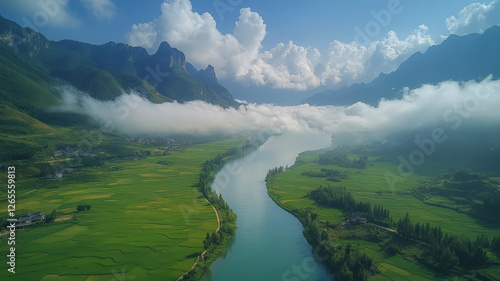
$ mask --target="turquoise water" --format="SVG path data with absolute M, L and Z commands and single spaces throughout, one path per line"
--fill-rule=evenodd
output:
M 290 281 L 313 280 L 332 280 L 331 276 L 323 265 L 315 261 L 313 257 L 313 250 L 302 234 L 302 226 L 296 218 L 276 205 L 268 195 L 264 180 L 268 170 L 278 166 L 292 165 L 297 155 L 303 151 L 322 148 L 330 145 L 330 136 L 322 134 L 309 134 L 305 135 L 289 134 L 272 138 L 255 152 L 228 165 L 217 174 L 213 187 L 218 193 L 222 193 L 223 197 L 238 216 L 237 224 L 238 228 L 233 241 L 225 256 L 220 258 L 213 263 L 209 271 L 202 280 L 207 281 L 256 281 L 277 280 Z

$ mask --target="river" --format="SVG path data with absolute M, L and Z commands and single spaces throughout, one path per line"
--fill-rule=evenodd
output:
M 216 176 L 213 186 L 214 190 L 222 195 L 229 205 L 238 216 L 237 224 L 238 228 L 231 244 L 226 254 L 215 261 L 202 281 L 275 281 L 279 280 L 288 281 L 299 281 L 304 280 L 319 281 L 332 280 L 331 276 L 323 265 L 314 260 L 312 248 L 303 236 L 302 232 L 303 228 L 298 219 L 275 204 L 267 193 L 264 179 L 269 169 L 279 166 L 293 165 L 297 155 L 303 151 L 323 148 L 330 145 L 331 139 L 329 135 L 316 133 L 306 134 L 289 134 L 272 137 L 256 151 L 225 166 Z

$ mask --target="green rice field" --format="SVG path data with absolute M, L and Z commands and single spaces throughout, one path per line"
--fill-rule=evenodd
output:
M 343 186 L 350 190 L 356 199 L 373 204 L 379 204 L 390 210 L 390 214 L 396 222 L 408 212 L 412 222 L 429 223 L 433 225 L 438 225 L 442 227 L 443 232 L 469 236 L 474 240 L 478 234 L 484 234 L 491 239 L 500 234 L 500 226 L 490 222 L 451 209 L 425 204 L 408 192 L 411 188 L 415 188 L 420 180 L 440 174 L 443 170 L 436 169 L 436 163 L 429 163 L 429 166 L 403 179 L 392 186 L 388 182 L 386 177 L 387 171 L 398 176 L 397 165 L 379 156 L 369 156 L 370 165 L 365 169 L 345 168 L 332 165 L 319 165 L 316 158 L 326 150 L 304 152 L 297 158 L 296 163 L 283 173 L 276 176 L 272 183 L 268 185 L 270 195 L 280 204 L 286 208 L 288 206 L 300 209 L 311 207 L 317 210 L 319 221 L 334 223 L 340 223 L 351 214 L 346 214 L 337 209 L 318 206 L 307 194 L 320 186 Z M 377 243 L 361 240 L 350 240 L 348 241 L 340 241 L 341 244 L 352 243 L 355 248 L 363 251 L 375 258 L 379 265 L 380 274 L 376 276 L 375 280 L 446 280 L 454 280 L 455 277 L 445 276 L 420 264 L 410 256 L 418 253 L 388 255 Z M 321 168 L 348 171 L 348 178 L 340 182 L 329 181 L 325 178 L 305 176 L 301 173 L 308 171 L 320 172 Z M 499 267 L 491 267 L 487 269 L 487 274 L 496 280 L 500 280 Z M 455 280 L 463 280 L 459 278 Z
M 16 274 L 9 274 L 6 263 L 0 264 L 0 280 L 86 281 L 113 280 L 175 280 L 191 268 L 200 253 L 204 250 L 203 243 L 207 233 L 217 230 L 217 219 L 213 209 L 202 196 L 197 187 L 202 163 L 240 144 L 243 140 L 230 140 L 192 146 L 182 151 L 176 151 L 164 156 L 153 156 L 135 161 L 129 160 L 106 164 L 117 168 L 98 181 L 65 184 L 63 179 L 58 188 L 40 189 L 17 196 L 17 214 L 42 211 L 49 214 L 54 210 L 61 213 L 56 222 L 16 231 Z M 0 241 L 0 253 L 9 252 L 5 232 Z M 82 204 L 92 205 L 90 210 L 76 212 L 76 207 Z M 6 206 L 2 204 L 2 212 L 6 212 Z

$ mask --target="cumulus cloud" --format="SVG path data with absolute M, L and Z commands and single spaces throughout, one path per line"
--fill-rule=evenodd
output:
M 270 50 L 258 55 L 247 67 L 240 67 L 239 72 L 235 75 L 240 79 L 247 79 L 259 85 L 265 85 L 270 84 L 279 89 L 287 89 L 306 90 L 309 88 L 314 88 L 320 85 L 320 80 L 315 74 L 313 61 L 318 59 L 320 55 L 319 50 L 298 46 L 291 41 L 286 44 L 282 43 L 277 44 L 277 46 Z
M 472 33 L 483 33 L 488 28 L 494 25 L 500 25 L 500 4 L 499 0 L 495 0 L 488 4 L 473 3 L 462 9 L 456 17 L 453 15 L 445 20 L 446 25 L 450 33 L 458 35 L 464 35 Z
M 128 44 L 146 47 L 150 52 L 155 52 L 161 42 L 165 41 L 184 52 L 190 61 L 201 66 L 210 64 L 215 67 L 220 77 L 231 77 L 243 82 L 259 85 L 269 85 L 279 89 L 307 90 L 321 85 L 334 86 L 348 85 L 357 82 L 365 82 L 374 78 L 381 72 L 393 71 L 403 61 L 416 51 L 422 51 L 434 43 L 427 33 L 427 27 L 421 26 L 405 39 L 399 39 L 394 31 L 390 31 L 383 40 L 372 42 L 367 48 L 354 42 L 346 43 L 335 41 L 331 43 L 328 54 L 323 55 L 315 48 L 300 46 L 290 41 L 286 43 L 279 43 L 271 50 L 262 50 L 262 42 L 266 36 L 266 25 L 260 15 L 249 8 L 241 8 L 239 18 L 234 27 L 233 33 L 223 34 L 218 30 L 214 18 L 208 13 L 199 14 L 193 11 L 190 0 L 168 0 L 161 5 L 162 14 L 159 18 L 148 23 L 142 23 L 133 25 L 128 35 Z
M 157 49 L 161 42 L 165 41 L 184 52 L 190 61 L 198 65 L 204 66 L 210 64 L 216 68 L 219 77 L 225 77 L 229 75 L 236 75 L 236 77 L 249 76 L 257 83 L 264 83 L 256 77 L 261 73 L 253 75 L 247 71 L 258 56 L 262 41 L 266 34 L 266 26 L 262 18 L 256 13 L 247 8 L 241 9 L 239 19 L 236 23 L 233 34 L 223 34 L 217 29 L 215 19 L 208 13 L 199 14 L 192 11 L 192 6 L 189 0 L 174 0 L 165 2 L 161 6 L 162 15 L 152 22 L 133 25 L 128 35 L 129 45 L 142 46 L 153 52 Z
M 367 46 L 360 45 L 357 42 L 345 43 L 338 41 L 334 41 L 330 43 L 328 57 L 325 67 L 320 75 L 321 83 L 328 86 L 334 86 L 339 83 L 350 84 L 357 82 L 368 82 L 374 79 L 382 72 L 386 73 L 394 71 L 398 66 L 416 52 L 424 52 L 429 46 L 434 45 L 434 41 L 427 33 L 428 29 L 425 25 L 421 25 L 404 39 L 399 39 L 395 31 L 389 31 L 386 36 L 382 40 L 372 42 Z
M 425 85 L 419 89 L 410 90 L 400 99 L 380 101 L 377 107 L 359 103 L 346 107 L 301 105 L 297 106 L 277 106 L 266 104 L 245 104 L 237 108 L 226 109 L 200 101 L 195 101 L 182 104 L 176 103 L 153 104 L 133 93 L 125 94 L 114 101 L 102 102 L 69 88 L 60 88 L 66 93 L 65 100 L 68 104 L 59 110 L 83 112 L 106 125 L 124 133 L 136 135 L 164 134 L 219 135 L 266 131 L 270 133 L 303 133 L 319 131 L 335 135 L 363 136 L 381 140 L 395 134 L 433 127 L 439 127 L 449 131 L 456 130 L 468 123 L 496 126 L 500 125 L 500 113 L 497 109 L 500 105 L 500 80 L 494 81 L 488 78 L 483 81 L 462 83 L 450 81 L 435 85 Z
M 116 7 L 111 0 L 82 0 L 83 3 L 85 7 L 93 13 L 97 18 L 110 20 L 111 19 L 115 16 L 116 8 Z
M 27 15 L 21 23 L 30 27 L 36 30 L 47 25 L 48 26 L 63 28 L 71 28 L 78 27 L 81 23 L 78 19 L 71 14 L 68 5 L 69 1 L 42 1 L 20 0 L 1 0 L 0 5 L 15 10 Z

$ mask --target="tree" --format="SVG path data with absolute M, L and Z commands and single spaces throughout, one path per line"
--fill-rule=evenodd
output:
M 314 210 L 310 212 L 311 216 L 311 220 L 313 220 L 313 221 L 317 219 L 318 215 L 318 213 Z
M 77 208 L 78 213 L 79 212 L 85 210 L 85 206 L 83 205 L 78 205 Z
M 414 232 L 415 238 L 420 239 L 421 239 L 422 235 L 421 234 L 421 230 L 422 228 L 419 222 L 418 221 L 414 228 Z
M 350 270 L 346 264 L 343 264 L 340 269 L 336 277 L 338 277 L 338 280 L 343 281 L 350 281 L 354 280 L 353 272 Z
M 205 250 L 209 248 L 212 243 L 211 242 L 211 238 L 209 233 L 207 231 L 207 235 L 205 240 L 203 241 Z
M 46 223 L 50 223 L 54 221 L 57 215 L 55 210 L 53 210 L 51 214 L 50 214 L 45 217 L 45 221 Z
M 345 253 L 344 257 L 346 260 L 349 259 L 352 247 L 352 244 L 349 243 L 349 245 L 348 243 L 345 249 Z
M 443 251 L 439 258 L 439 269 L 445 272 L 447 272 L 451 271 L 454 267 L 458 265 L 459 262 L 457 256 L 453 253 L 452 252 L 449 247 L 446 247 Z
M 409 218 L 409 213 L 407 212 L 403 220 L 400 219 L 399 223 L 398 224 L 398 232 L 404 237 L 411 237 L 412 231 L 413 233 L 411 222 Z
M 490 245 L 488 238 L 483 234 L 479 235 L 478 235 L 475 243 L 483 248 L 488 248 Z
M 369 274 L 367 270 L 366 269 L 362 269 L 358 274 L 356 281 L 357 280 L 364 281 L 368 280 L 369 276 Z
M 498 238 L 495 236 L 492 241 L 490 247 L 491 245 L 491 248 L 495 251 L 500 253 L 500 238 Z
M 86 210 L 90 210 L 91 209 L 91 205 L 87 205 L 86 203 L 85 208 Z

